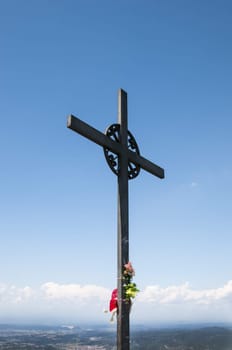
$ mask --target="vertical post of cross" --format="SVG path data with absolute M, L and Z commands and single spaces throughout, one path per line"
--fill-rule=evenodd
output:
M 123 275 L 124 265 L 129 261 L 129 227 L 128 184 L 128 180 L 134 178 L 139 174 L 140 168 L 145 170 L 161 179 L 164 179 L 164 169 L 151 162 L 147 159 L 141 156 L 136 142 L 132 134 L 128 131 L 127 118 L 127 93 L 120 88 L 118 96 L 118 122 L 119 126 L 114 124 L 108 128 L 106 134 L 104 134 L 71 114 L 68 118 L 67 127 L 103 147 L 106 159 L 112 171 L 117 175 L 118 183 L 118 273 L 118 281 L 117 285 L 118 291 L 118 304 L 117 327 L 117 350 L 130 350 L 130 331 L 129 320 L 130 304 L 125 297 L 125 292 L 123 284 Z
M 124 265 L 129 261 L 129 226 L 128 185 L 128 152 L 127 154 L 128 144 L 127 105 L 127 93 L 120 88 L 118 95 L 118 123 L 120 126 L 120 140 L 123 150 L 119 156 L 118 190 L 118 287 L 118 304 L 117 327 L 117 350 L 129 350 L 130 346 L 130 337 L 129 314 L 130 305 L 125 301 L 125 292 L 123 286 L 123 275 Z

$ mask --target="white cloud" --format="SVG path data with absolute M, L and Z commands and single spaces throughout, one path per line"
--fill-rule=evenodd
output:
M 20 288 L 13 285 L 0 284 L 0 322 L 6 322 L 7 318 L 11 323 L 17 320 L 31 322 L 32 318 L 36 322 L 39 320 L 46 323 L 48 319 L 64 322 L 78 322 L 82 321 L 89 322 L 95 321 L 108 322 L 108 317 L 101 311 L 108 307 L 111 291 L 105 287 L 93 285 L 65 284 L 61 284 L 53 282 L 48 282 L 34 289 L 28 286 Z M 222 287 L 211 289 L 193 289 L 187 282 L 180 285 L 172 285 L 165 288 L 157 285 L 148 286 L 139 293 L 134 303 L 133 310 L 131 316 L 138 321 L 151 322 L 189 320 L 187 321 L 200 320 L 211 320 L 232 321 L 232 317 L 229 311 L 232 304 L 232 279 Z
M 46 298 L 53 299 L 66 299 L 70 300 L 75 299 L 84 300 L 93 298 L 97 298 L 100 300 L 105 300 L 109 297 L 110 291 L 107 289 L 103 287 L 94 285 L 89 285 L 81 286 L 77 284 L 60 284 L 52 282 L 47 282 L 49 283 L 46 283 L 41 286 L 41 290 L 44 294 Z
M 111 291 L 105 287 L 94 285 L 64 284 L 60 284 L 53 282 L 48 282 L 44 284 L 37 290 L 27 286 L 20 288 L 13 285 L 0 284 L 0 304 L 25 303 L 32 299 L 48 301 L 57 300 L 61 302 L 63 301 L 61 300 L 68 301 L 86 302 L 84 301 L 98 300 L 102 302 L 109 300 Z M 136 300 L 141 303 L 169 304 L 180 303 L 211 304 L 222 301 L 232 302 L 232 280 L 229 280 L 224 286 L 213 289 L 196 290 L 191 288 L 188 282 L 180 285 L 174 285 L 163 288 L 158 285 L 154 285 L 148 286 L 138 294 Z
M 33 297 L 34 295 L 33 289 L 27 286 L 23 288 L 19 288 L 13 285 L 9 286 L 5 284 L 0 284 L 0 304 L 11 303 L 20 303 L 25 302 Z
M 230 280 L 222 287 L 214 289 L 196 290 L 191 289 L 188 282 L 184 284 L 177 286 L 170 286 L 166 288 L 162 288 L 157 285 L 151 286 L 147 286 L 144 291 L 141 292 L 138 297 L 138 301 L 142 302 L 151 303 L 163 304 L 178 303 L 187 303 L 208 304 L 212 304 L 216 302 L 225 301 L 232 301 L 232 280 Z

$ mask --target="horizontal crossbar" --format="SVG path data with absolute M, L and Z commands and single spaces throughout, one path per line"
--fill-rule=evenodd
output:
M 107 148 L 113 152 L 121 156 L 125 153 L 124 147 L 121 146 L 120 143 L 114 141 L 104 134 L 76 117 L 69 115 L 67 122 L 67 127 L 72 130 L 89 139 L 99 145 Z M 127 149 L 127 154 L 128 160 L 138 165 L 143 169 L 152 174 L 162 179 L 164 178 L 164 169 L 151 162 L 138 154 Z

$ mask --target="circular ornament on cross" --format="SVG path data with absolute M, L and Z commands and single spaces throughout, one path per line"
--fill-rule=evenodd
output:
M 107 162 L 112 171 L 117 175 L 119 174 L 119 166 L 120 168 L 119 159 L 119 155 L 113 152 L 108 148 L 104 146 L 104 154 Z M 112 125 L 108 127 L 105 133 L 111 140 L 120 143 L 120 124 L 112 124 Z M 127 137 L 127 144 L 128 150 L 129 150 L 140 155 L 139 149 L 136 141 L 134 137 L 131 133 L 130 131 L 127 131 L 128 136 Z M 128 179 L 132 179 L 136 177 L 137 177 L 140 171 L 140 166 L 130 161 L 128 161 Z

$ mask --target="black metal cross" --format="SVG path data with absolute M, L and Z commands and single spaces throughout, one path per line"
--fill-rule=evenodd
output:
M 96 143 L 103 147 L 106 159 L 112 171 L 117 175 L 118 181 L 118 281 L 117 285 L 118 291 L 117 337 L 117 350 L 130 350 L 129 308 L 131 308 L 126 301 L 123 285 L 123 274 L 124 266 L 129 260 L 129 235 L 128 218 L 129 214 L 128 201 L 128 179 L 133 179 L 138 175 L 141 168 L 160 178 L 164 178 L 164 170 L 158 166 L 141 156 L 139 150 L 138 146 L 132 134 L 128 131 L 127 112 L 127 93 L 120 88 L 118 95 L 118 123 L 110 126 L 104 134 L 72 115 L 68 116 L 67 127 Z

